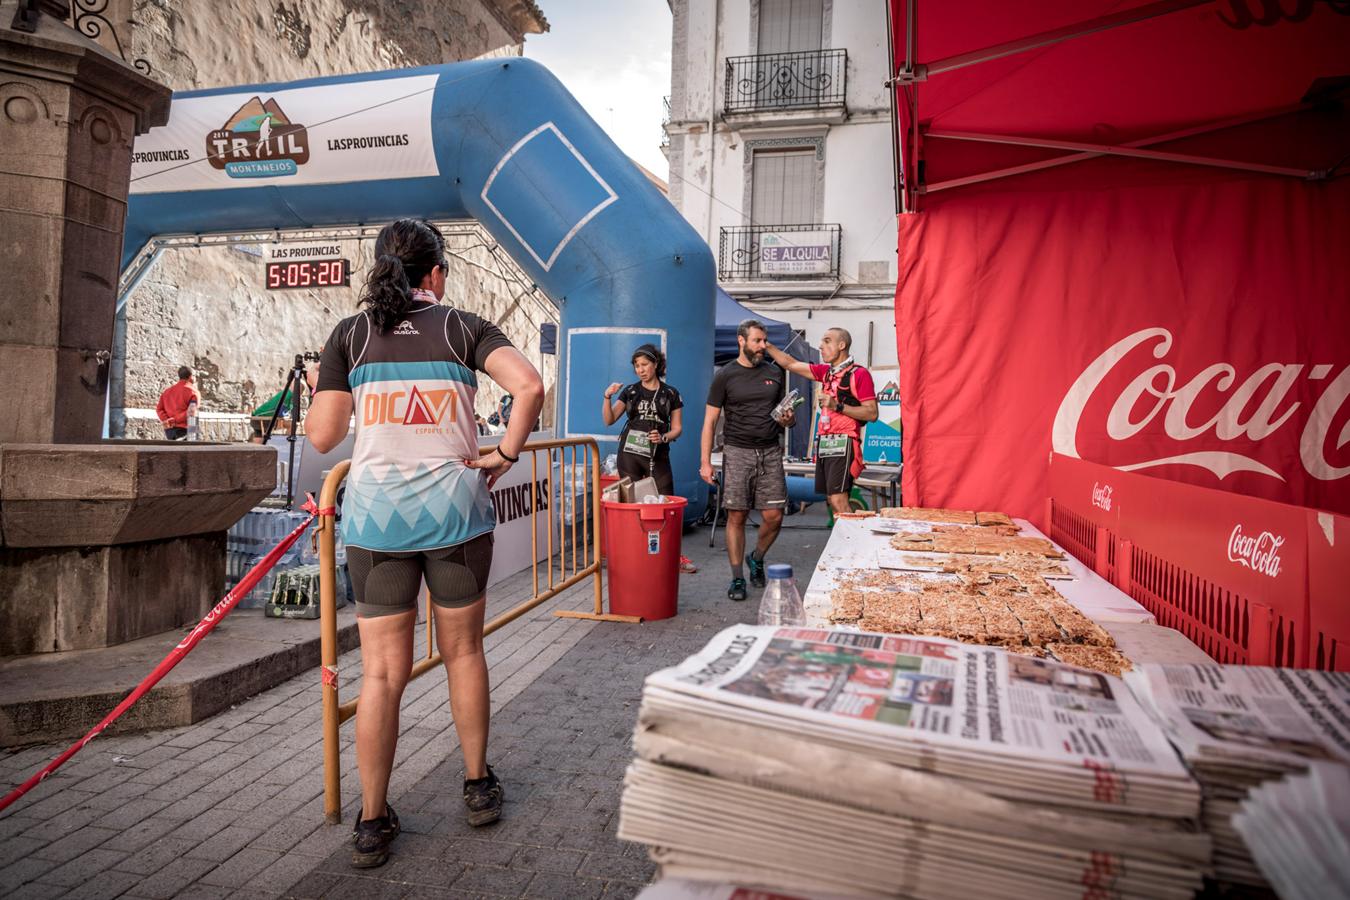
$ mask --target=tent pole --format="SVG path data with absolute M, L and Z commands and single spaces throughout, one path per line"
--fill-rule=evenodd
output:
M 904 0 L 906 7 L 906 45 L 905 70 L 912 73 L 915 65 L 916 35 L 916 8 L 918 0 Z
M 1312 180 L 1317 177 L 1317 171 L 1195 155 L 1152 150 L 1135 147 L 990 134 L 933 130 L 925 134 L 930 139 L 945 139 L 1084 152 L 1102 155 L 1118 156 L 1215 167 Z
M 893 29 L 894 25 L 893 6 L 894 0 L 886 0 L 886 21 L 889 77 L 887 83 L 889 96 L 891 120 L 891 139 L 894 209 L 897 214 L 906 211 L 903 195 L 903 177 L 899 138 L 899 122 L 897 113 L 896 94 L 898 89 L 895 77 L 897 70 L 895 62 Z
M 1077 23 L 928 63 L 917 67 L 918 81 L 937 74 L 1047 46 L 1067 40 L 1138 22 L 1213 2 L 1213 0 L 1161 0 L 1153 3 Z
M 909 125 L 911 136 L 911 157 L 914 183 L 907 186 L 911 212 L 918 212 L 918 195 L 921 189 L 919 170 L 919 130 L 917 84 L 910 83 L 907 87 L 910 116 Z M 912 78 L 915 72 L 917 48 L 917 5 L 920 0 L 906 0 L 907 25 L 905 73 Z
M 1143 147 L 1173 141 L 1258 122 L 1311 109 L 1312 104 L 1300 103 L 1283 107 L 1210 122 L 1166 134 L 1148 137 L 1125 143 L 1123 147 Z M 1100 157 L 1104 154 L 1096 152 L 1082 152 L 947 180 L 926 185 L 925 192 L 936 192 L 1062 166 Z

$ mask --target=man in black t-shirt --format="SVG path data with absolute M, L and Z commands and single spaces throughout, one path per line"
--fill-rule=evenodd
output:
M 710 484 L 714 483 L 711 454 L 718 418 L 725 413 L 721 505 L 728 513 L 726 532 L 727 550 L 733 576 L 727 594 L 731 600 L 746 600 L 747 594 L 743 565 L 745 542 L 744 530 L 749 509 L 760 510 L 762 518 L 756 547 L 749 556 L 750 582 L 759 588 L 765 586 L 765 554 L 773 544 L 780 529 L 787 497 L 781 440 L 783 429 L 791 426 L 794 417 L 790 411 L 777 420 L 772 413 L 785 394 L 786 376 L 781 368 L 764 359 L 767 336 L 764 324 L 751 318 L 739 324 L 737 334 L 739 357 L 718 370 L 709 389 L 701 445 L 701 477 Z

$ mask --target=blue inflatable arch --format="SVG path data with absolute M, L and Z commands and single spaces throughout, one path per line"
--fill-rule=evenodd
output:
M 405 216 L 477 220 L 562 309 L 559 340 L 558 435 L 596 437 L 604 453 L 614 452 L 617 435 L 600 420 L 601 395 L 607 383 L 632 379 L 631 350 L 652 340 L 668 352 L 668 379 L 688 401 L 684 438 L 671 447 L 677 493 L 690 499 L 689 516 L 702 512 L 706 494 L 697 474 L 700 413 L 713 366 L 715 265 L 706 243 L 543 66 L 515 58 L 175 94 L 169 123 L 137 140 L 122 262 L 123 270 L 154 236 L 381 223 Z

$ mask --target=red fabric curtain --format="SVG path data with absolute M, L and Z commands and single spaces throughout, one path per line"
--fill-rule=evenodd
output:
M 896 304 L 904 426 L 904 498 L 911 505 L 995 508 L 1040 520 L 1047 491 L 1047 463 L 1050 450 L 1152 475 L 1345 513 L 1350 511 L 1350 256 L 1350 183 L 1249 176 L 1148 162 L 1097 160 L 1062 169 L 925 197 L 922 214 L 900 217 L 900 276 Z

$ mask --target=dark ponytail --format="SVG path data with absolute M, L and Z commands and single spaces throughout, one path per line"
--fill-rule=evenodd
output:
M 381 228 L 375 243 L 375 262 L 369 273 L 358 305 L 367 306 L 376 327 L 383 334 L 409 313 L 413 302 L 412 290 L 437 266 L 445 267 L 445 241 L 440 232 L 429 221 L 401 219 Z

